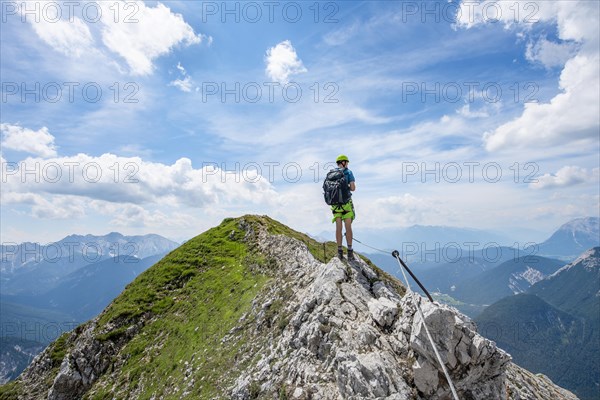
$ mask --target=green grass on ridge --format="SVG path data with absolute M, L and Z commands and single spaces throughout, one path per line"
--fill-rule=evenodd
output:
M 142 391 L 138 398 L 145 399 L 165 395 L 165 398 L 179 398 L 181 394 L 171 393 L 171 387 L 187 387 L 193 398 L 209 398 L 219 395 L 224 384 L 224 377 L 236 364 L 236 357 L 244 341 L 238 340 L 222 344 L 222 339 L 237 323 L 240 317 L 250 308 L 252 301 L 268 280 L 268 276 L 260 272 L 254 271 L 252 266 L 262 261 L 248 252 L 249 243 L 243 240 L 245 234 L 238 226 L 238 219 L 228 219 L 218 226 L 188 241 L 143 274 L 126 289 L 104 313 L 97 328 L 99 331 L 108 322 L 134 319 L 147 312 L 153 316 L 140 332 L 121 350 L 125 360 L 120 372 L 114 380 L 110 374 L 104 375 L 87 397 L 95 399 L 108 399 L 119 393 L 125 395 L 135 389 Z

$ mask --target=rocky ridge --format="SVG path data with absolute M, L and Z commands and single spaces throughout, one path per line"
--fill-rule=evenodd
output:
M 246 216 L 227 223 L 236 225 L 226 240 L 243 240 L 254 255 L 259 254 L 249 266 L 250 270 L 270 277 L 235 324 L 220 339 L 220 345 L 238 349 L 230 368 L 223 370 L 219 395 L 203 394 L 197 383 L 206 377 L 199 374 L 199 350 L 191 347 L 185 353 L 194 353 L 182 364 L 180 384 L 172 385 L 170 377 L 157 377 L 163 390 L 152 398 L 316 399 L 451 399 L 449 388 L 424 331 L 421 319 L 416 311 L 416 303 L 420 304 L 429 328 L 461 399 L 577 399 L 571 393 L 556 386 L 545 377 L 532 374 L 510 362 L 510 356 L 477 333 L 473 322 L 454 309 L 427 301 L 416 295 L 407 295 L 400 283 L 361 258 L 348 264 L 335 258 L 326 263 L 320 262 L 310 244 L 284 234 L 271 234 L 270 227 L 275 222 L 266 217 Z M 145 332 L 146 327 L 161 317 L 145 311 L 133 319 L 115 320 L 99 328 L 102 315 L 63 337 L 40 355 L 18 380 L 13 392 L 4 390 L 2 398 L 31 399 L 117 398 L 146 398 L 142 393 L 153 377 L 142 377 L 135 384 L 121 383 L 133 379 L 122 371 L 132 353 L 124 354 L 123 349 Z M 158 337 L 154 348 L 167 339 Z M 146 362 L 152 362 L 152 357 L 145 353 Z M 107 381 L 109 375 L 116 376 L 115 381 Z
M 348 263 L 333 258 L 326 264 L 316 261 L 303 244 L 283 236 L 261 235 L 260 249 L 279 260 L 281 281 L 286 283 L 263 298 L 251 312 L 262 315 L 280 298 L 278 294 L 290 287 L 294 291 L 277 317 L 290 320 L 280 335 L 274 335 L 251 351 L 261 354 L 262 358 L 238 378 L 230 394 L 233 399 L 250 399 L 254 392 L 275 394 L 284 391 L 290 398 L 307 399 L 450 399 L 451 392 L 426 335 L 422 321 L 416 310 L 416 302 L 420 303 L 425 319 L 461 399 L 577 399 L 573 394 L 555 385 L 547 377 L 535 375 L 511 363 L 509 355 L 478 334 L 474 322 L 454 309 L 437 303 L 433 304 L 415 294 L 406 294 L 403 288 L 361 259 Z

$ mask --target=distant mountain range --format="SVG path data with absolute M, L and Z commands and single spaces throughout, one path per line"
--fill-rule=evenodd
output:
M 457 260 L 447 261 L 436 266 L 423 271 L 420 276 L 423 283 L 434 291 L 446 293 L 452 293 L 463 281 L 474 278 L 488 271 L 505 262 L 518 257 L 518 253 L 513 248 L 505 247 L 497 247 L 478 251 L 471 252 L 465 251 L 463 255 Z
M 450 303 L 468 314 L 473 316 L 480 312 L 483 306 L 491 304 L 505 296 L 526 291 L 531 285 L 551 274 L 584 251 L 595 246 L 600 246 L 600 234 L 598 230 L 598 217 L 575 219 L 563 225 L 544 242 L 538 245 L 525 246 L 525 243 L 519 244 L 519 248 L 496 246 L 485 240 L 494 240 L 493 236 L 485 234 L 478 240 L 473 237 L 473 230 L 441 227 L 412 227 L 405 230 L 406 236 L 399 238 L 397 247 L 404 259 L 430 291 L 449 295 Z M 373 253 L 371 248 L 367 253 L 378 266 L 397 277 L 401 277 L 397 262 L 390 254 Z M 424 232 L 439 233 L 444 240 L 432 241 Z M 467 235 L 463 238 L 456 236 L 463 233 Z M 428 240 L 415 246 L 421 240 Z M 554 253 L 556 258 L 547 256 Z M 585 248 L 581 247 L 590 244 Z
M 415 225 L 407 228 L 362 229 L 354 232 L 357 240 L 367 245 L 388 251 L 397 250 L 401 252 L 405 261 L 419 268 L 427 268 L 454 261 L 461 258 L 460 249 L 462 250 L 462 256 L 467 257 L 468 252 L 477 253 L 489 247 L 496 247 L 513 244 L 514 240 L 504 234 L 485 230 L 444 226 L 433 226 Z M 357 250 L 370 256 L 383 254 L 358 242 L 353 243 Z M 334 240 L 332 232 L 322 232 L 315 237 L 320 239 Z
M 538 256 L 526 256 L 509 260 L 489 270 L 482 272 L 471 278 L 463 280 L 449 294 L 453 297 L 464 302 L 482 305 L 489 305 L 507 296 L 526 292 L 531 286 L 557 271 L 563 266 L 565 262 Z
M 125 287 L 129 283 L 142 272 L 162 258 L 164 253 L 141 259 L 122 256 L 105 260 L 85 266 L 62 278 L 57 286 L 42 294 L 36 295 L 27 295 L 1 296 L 0 300 L 12 304 L 21 304 L 29 307 L 56 311 L 68 315 L 81 323 L 95 316 L 121 292 Z
M 122 256 L 141 259 L 158 254 L 164 254 L 178 247 L 177 243 L 158 235 L 152 234 L 141 236 L 126 236 L 114 232 L 104 236 L 86 235 L 70 235 L 57 242 L 44 245 L 29 242 L 18 244 L 9 244 L 5 241 L 0 248 L 0 285 L 3 295 L 29 294 L 34 295 L 44 293 L 59 284 L 61 278 L 73 272 L 86 265 L 92 264 L 100 261 Z
M 545 255 L 551 257 L 564 259 L 571 261 L 581 253 L 595 246 L 600 246 L 600 218 L 596 217 L 589 217 L 587 218 L 578 218 L 570 221 L 564 224 L 545 241 L 539 244 L 538 250 L 538 254 Z
M 572 390 L 582 400 L 598 399 L 600 380 L 600 367 L 598 363 L 598 354 L 600 354 L 600 247 L 596 247 L 585 252 L 576 260 L 531 286 L 525 293 L 504 298 L 486 308 L 475 320 L 481 334 L 495 341 L 502 348 L 510 353 L 516 363 L 534 372 L 543 373 L 562 386 Z
M 102 258 L 110 258 L 120 256 L 143 258 L 158 254 L 167 252 L 175 248 L 180 244 L 156 234 L 150 234 L 139 236 L 125 236 L 117 232 L 113 232 L 103 236 L 91 235 L 70 235 L 57 242 L 46 244 L 27 242 L 17 244 L 4 241 L 0 247 L 0 253 L 1 257 L 0 270 L 3 274 L 9 274 L 17 272 L 21 267 L 30 267 L 43 261 L 50 263 L 56 262 L 61 259 L 79 256 L 86 259 L 88 264 L 98 261 Z
M 568 313 L 595 321 L 600 321 L 600 247 L 596 247 L 585 252 L 573 262 L 563 267 L 550 276 L 531 287 L 528 292 L 536 295 L 551 305 Z
M 517 247 L 509 252 L 517 256 L 528 255 L 538 255 L 572 261 L 585 250 L 600 245 L 599 217 L 588 217 L 574 219 L 564 224 L 545 241 L 537 244 L 532 240 L 528 242 L 520 242 L 506 234 L 483 230 L 441 226 L 429 226 L 415 225 L 407 228 L 395 229 L 370 229 L 354 232 L 357 239 L 371 246 L 390 251 L 396 249 L 400 251 L 406 261 L 416 266 L 431 267 L 458 261 L 456 253 L 456 248 L 460 247 L 463 251 L 463 257 L 468 254 L 473 255 L 477 258 L 484 258 L 476 254 L 486 250 L 489 258 L 494 258 L 492 248 L 499 247 L 509 249 Z M 379 254 L 371 248 L 356 243 L 356 248 L 367 254 Z M 332 237 L 331 232 L 322 232 L 318 237 Z
M 24 368 L 22 367 L 29 365 L 36 355 L 44 349 L 47 345 L 38 342 L 10 337 L 0 337 L 0 370 L 2 373 L 0 376 L 0 385 L 16 378 L 21 373 Z
M 112 233 L 104 236 L 82 235 L 71 235 L 56 243 L 42 246 L 34 243 L 6 244 L 2 246 L 2 268 L 0 286 L 0 382 L 16 377 L 30 362 L 31 358 L 62 333 L 97 315 L 136 277 L 179 245 L 158 235 L 124 236 L 118 233 Z

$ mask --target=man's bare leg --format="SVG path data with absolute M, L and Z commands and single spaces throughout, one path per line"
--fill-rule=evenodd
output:
M 348 250 L 348 259 L 353 259 L 353 249 L 352 244 L 353 240 L 352 223 L 352 218 L 348 218 L 344 220 L 344 221 L 346 232 L 346 239 Z
M 338 248 L 338 256 L 341 260 L 343 257 L 343 251 L 342 246 L 343 242 L 342 225 L 342 219 L 340 218 L 336 218 L 336 240 Z
M 353 235 L 352 228 L 352 219 L 348 218 L 344 220 L 344 221 L 346 232 L 346 237 L 347 247 L 352 248 Z

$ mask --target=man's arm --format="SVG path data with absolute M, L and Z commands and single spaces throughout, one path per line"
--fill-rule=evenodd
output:
M 351 191 L 355 191 L 356 188 L 355 181 L 353 181 L 349 183 L 350 192 Z

